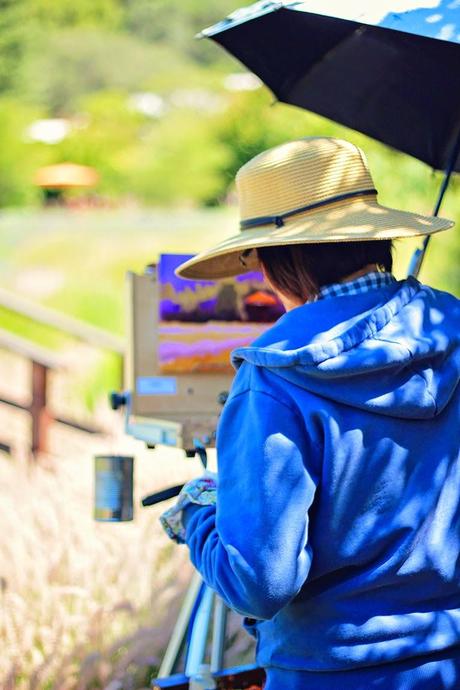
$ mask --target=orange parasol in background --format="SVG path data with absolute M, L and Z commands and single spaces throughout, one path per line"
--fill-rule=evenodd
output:
M 62 189 L 80 187 L 91 187 L 96 185 L 99 180 L 99 175 L 95 169 L 90 167 L 67 162 L 43 167 L 38 170 L 35 175 L 34 184 L 42 188 L 55 189 Z

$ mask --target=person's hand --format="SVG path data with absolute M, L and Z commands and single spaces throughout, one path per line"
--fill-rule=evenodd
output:
M 170 538 L 178 543 L 185 543 L 185 528 L 183 522 L 183 509 L 192 504 L 204 506 L 207 505 L 215 505 L 216 501 L 217 477 L 216 473 L 207 470 L 201 477 L 193 479 L 184 485 L 178 497 L 176 504 L 163 513 L 160 517 L 160 521 L 167 534 Z

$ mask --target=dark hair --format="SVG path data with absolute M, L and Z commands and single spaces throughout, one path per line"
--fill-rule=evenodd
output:
M 370 264 L 376 264 L 380 270 L 392 272 L 392 240 L 371 240 L 363 241 L 289 245 L 257 248 L 257 254 L 272 285 L 286 295 L 306 301 L 314 297 L 322 286 L 342 281 L 343 279 Z

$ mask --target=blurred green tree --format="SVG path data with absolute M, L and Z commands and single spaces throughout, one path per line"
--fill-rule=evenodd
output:
M 224 17 L 239 5 L 233 0 L 121 0 L 124 8 L 124 25 L 126 29 L 149 41 L 171 41 L 179 43 L 181 48 L 184 48 L 184 43 L 189 44 L 185 47 L 189 49 L 193 43 L 193 38 L 199 31 Z M 220 55 L 224 54 L 219 50 Z
M 0 130 L 2 137 L 2 142 L 0 148 L 0 207 L 11 206 L 20 206 L 36 202 L 40 197 L 40 192 L 33 184 L 34 173 L 39 166 L 45 164 L 48 160 L 48 153 L 41 145 L 28 142 L 25 135 L 26 126 L 38 115 L 36 110 L 11 98 L 2 97 L 0 101 Z
M 250 159 L 262 151 L 293 138 L 315 134 L 321 125 L 305 112 L 299 109 L 283 105 L 273 104 L 273 98 L 265 87 L 253 91 L 236 93 L 227 108 L 215 119 L 212 129 L 212 135 L 220 145 L 225 147 L 227 151 L 224 167 L 218 171 L 226 186 L 231 184 L 239 168 Z M 331 122 L 328 131 L 333 133 L 334 127 Z
M 130 161 L 126 160 L 126 164 L 132 166 L 132 173 L 129 177 L 131 189 L 135 195 L 146 203 L 153 204 L 172 204 L 205 205 L 214 204 L 222 195 L 226 187 L 220 171 L 225 168 L 228 150 L 212 137 L 211 130 L 213 116 L 183 108 L 172 111 L 162 120 L 146 131 L 141 143 L 132 153 L 134 157 Z
M 120 0 L 30 0 L 30 8 L 33 18 L 42 26 L 47 28 L 85 26 L 96 26 L 108 29 L 117 29 L 122 21 L 123 11 Z
M 24 59 L 31 41 L 31 27 L 29 9 L 29 0 L 0 0 L 0 94 L 17 91 L 21 80 L 21 71 Z
M 35 49 L 27 63 L 26 72 L 29 98 L 47 108 L 52 115 L 68 116 L 78 111 L 80 101 L 84 96 L 101 91 L 119 89 L 130 91 L 140 90 L 155 71 L 157 55 L 152 47 L 129 35 L 105 31 L 98 28 L 78 27 L 63 29 L 46 34 L 42 32 L 36 43 Z
M 130 193 L 128 185 L 130 171 L 125 163 L 125 157 L 132 146 L 136 145 L 139 140 L 140 129 L 145 120 L 143 116 L 129 108 L 127 94 L 119 91 L 94 93 L 80 101 L 81 118 L 80 124 L 59 144 L 53 148 L 54 162 L 72 161 L 79 164 L 93 166 L 100 175 L 99 192 L 112 197 L 122 197 Z

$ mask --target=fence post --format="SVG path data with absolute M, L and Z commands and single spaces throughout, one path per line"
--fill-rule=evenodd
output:
M 47 409 L 47 384 L 48 368 L 42 364 L 32 361 L 32 397 L 30 407 L 30 412 L 32 420 L 32 439 L 31 448 L 34 459 L 38 453 L 45 453 L 48 449 L 47 444 L 48 428 L 51 420 L 50 415 Z

